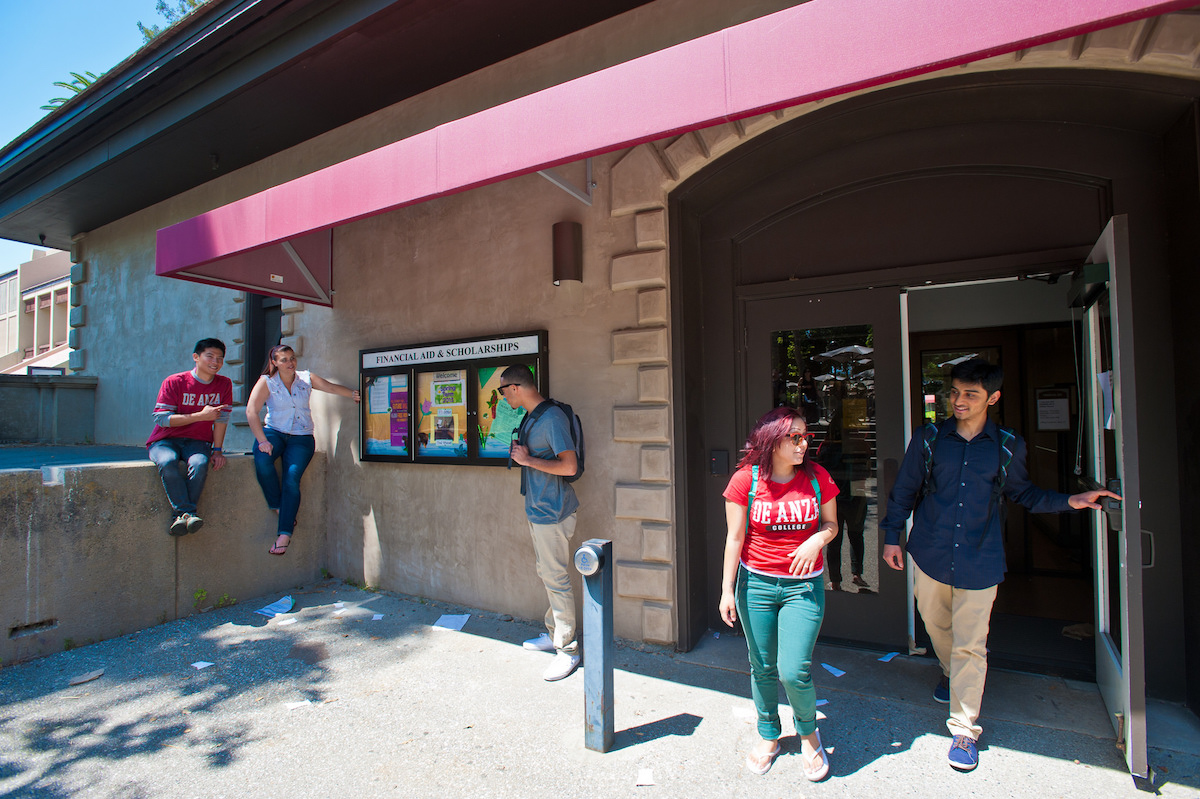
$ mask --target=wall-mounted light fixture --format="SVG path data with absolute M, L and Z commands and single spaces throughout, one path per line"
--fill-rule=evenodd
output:
M 562 221 L 553 225 L 553 282 L 556 287 L 564 280 L 582 281 L 582 225 L 577 222 Z

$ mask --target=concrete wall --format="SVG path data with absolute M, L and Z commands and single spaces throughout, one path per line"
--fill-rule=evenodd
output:
M 0 375 L 0 443 L 29 442 L 63 444 L 90 443 L 95 440 L 95 397 L 98 381 L 96 377 Z
M 276 518 L 265 506 L 250 457 L 232 457 L 225 469 L 210 472 L 198 509 L 206 524 L 198 534 L 177 538 L 167 534 L 171 510 L 154 466 L 149 462 L 56 468 L 48 486 L 39 470 L 0 470 L 0 663 L 7 664 L 110 638 L 197 612 L 216 603 L 224 595 L 241 600 L 284 593 L 319 576 L 325 553 L 325 459 L 318 454 L 305 474 L 297 533 L 284 558 L 266 553 L 275 538 Z M 198 602 L 194 593 L 203 588 L 208 597 Z

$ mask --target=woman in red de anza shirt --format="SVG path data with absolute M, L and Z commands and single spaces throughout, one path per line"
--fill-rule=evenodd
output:
M 816 725 L 815 689 L 811 677 L 812 654 L 824 612 L 823 547 L 837 535 L 836 486 L 824 468 L 806 458 L 810 438 L 804 416 L 794 408 L 778 407 L 761 418 L 753 429 L 737 469 L 725 490 L 727 529 L 720 613 L 731 628 L 740 618 L 749 650 L 753 697 L 757 708 L 760 742 L 746 758 L 746 768 L 760 775 L 769 771 L 778 753 L 781 730 L 777 699 L 777 679 L 783 682 L 801 740 L 802 769 L 807 780 L 818 781 L 828 775 L 829 765 Z

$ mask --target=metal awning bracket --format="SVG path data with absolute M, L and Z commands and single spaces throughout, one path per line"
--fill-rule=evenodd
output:
M 592 206 L 594 189 L 592 157 L 587 157 L 585 161 L 585 188 L 581 189 L 571 183 L 560 175 L 552 168 L 540 170 L 537 173 L 587 206 Z

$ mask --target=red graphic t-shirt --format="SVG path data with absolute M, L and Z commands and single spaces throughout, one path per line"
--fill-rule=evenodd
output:
M 789 574 L 793 552 L 820 528 L 820 512 L 808 471 L 801 467 L 790 482 L 780 484 L 759 475 L 753 506 L 750 510 L 750 526 L 745 537 L 740 560 L 748 570 L 769 576 L 810 578 L 823 573 L 823 553 L 818 556 L 814 570 L 808 574 L 794 575 Z M 747 503 L 752 480 L 750 466 L 741 468 L 733 475 L 723 495 L 726 499 L 745 508 Z M 822 504 L 831 500 L 840 492 L 826 470 L 818 464 L 812 463 Z
M 191 414 L 202 410 L 207 405 L 232 405 L 232 384 L 229 378 L 218 374 L 208 385 L 196 379 L 192 372 L 188 371 L 171 375 L 164 380 L 160 389 L 154 410 L 155 414 L 166 411 L 172 414 Z M 213 442 L 213 422 L 197 422 L 189 425 L 168 428 L 155 424 L 146 446 L 165 438 L 185 438 Z M 228 423 L 229 412 L 224 412 L 217 420 Z

